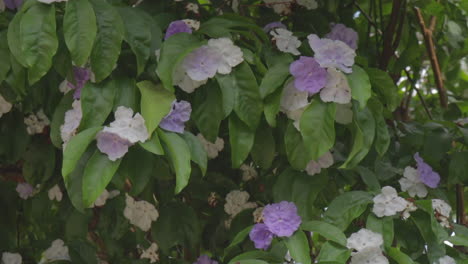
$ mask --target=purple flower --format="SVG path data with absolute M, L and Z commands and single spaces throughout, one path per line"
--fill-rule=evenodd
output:
M 16 190 L 21 198 L 25 200 L 33 196 L 33 191 L 34 189 L 32 185 L 26 182 L 24 183 L 18 183 Z
M 287 29 L 287 28 L 283 23 L 279 22 L 272 22 L 264 26 L 263 30 L 268 33 L 268 32 L 272 30 L 272 29 L 279 28 Z
M 345 73 L 352 73 L 352 67 L 354 64 L 354 59 L 356 55 L 355 51 L 345 43 L 339 40 L 335 40 L 324 38 L 320 39 L 316 34 L 312 34 L 308 36 L 308 41 L 310 46 L 314 52 L 314 57 L 321 67 L 326 68 L 334 67 L 340 70 Z
M 70 82 L 68 84 L 70 88 L 75 89 L 74 95 L 74 99 L 80 99 L 81 95 L 81 91 L 84 86 L 91 78 L 91 73 L 90 69 L 86 68 L 78 67 L 74 67 L 73 69 L 74 77 L 76 84 L 76 85 Z
M 414 159 L 416 160 L 417 164 L 417 170 L 421 181 L 426 185 L 431 188 L 436 188 L 438 185 L 440 181 L 440 175 L 436 172 L 426 163 L 424 161 L 420 156 L 418 152 L 414 154 Z
M 207 255 L 201 255 L 197 260 L 197 261 L 192 264 L 218 264 L 218 262 L 209 258 Z
M 132 145 L 128 140 L 124 139 L 113 133 L 105 132 L 100 132 L 97 136 L 97 146 L 99 150 L 103 153 L 107 154 L 111 161 L 115 161 L 124 156 L 128 152 L 128 148 Z
M 4 3 L 7 8 L 11 10 L 15 9 L 19 9 L 19 8 L 22 4 L 23 0 L 4 0 Z
M 301 91 L 306 91 L 310 94 L 314 94 L 320 91 L 326 85 L 327 81 L 327 71 L 319 65 L 315 59 L 311 57 L 302 56 L 297 60 L 290 64 L 290 72 L 295 78 L 294 82 L 294 86 Z
M 168 27 L 165 35 L 164 40 L 168 39 L 169 37 L 175 34 L 184 32 L 187 33 L 191 34 L 192 33 L 192 29 L 183 21 L 181 20 L 177 20 L 172 22 L 171 22 Z
M 342 24 L 335 24 L 332 29 L 332 31 L 325 36 L 326 38 L 334 40 L 338 40 L 343 42 L 345 43 L 354 50 L 358 49 L 357 48 L 358 39 L 358 35 L 356 31 L 351 28 L 349 28 Z
M 165 130 L 174 132 L 179 133 L 183 133 L 185 128 L 184 123 L 190 119 L 190 115 L 192 110 L 190 103 L 186 101 L 182 101 L 178 102 L 175 99 L 172 104 L 172 108 L 168 115 L 166 115 L 160 123 L 159 126 Z
M 255 246 L 255 248 L 260 249 L 267 250 L 269 247 L 271 243 L 274 236 L 274 234 L 270 231 L 266 225 L 262 223 L 259 223 L 254 225 L 253 229 L 250 231 L 249 235 L 250 239 L 254 242 Z
M 297 208 L 294 203 L 285 201 L 279 202 L 281 203 L 270 204 L 265 207 L 263 211 L 264 221 L 265 224 L 272 233 L 280 237 L 288 237 L 292 235 L 299 227 L 301 223 L 301 218 L 297 212 Z
M 183 66 L 186 71 L 188 76 L 193 80 L 198 81 L 202 81 L 214 77 L 217 71 L 222 58 L 219 52 L 213 51 L 213 49 L 207 46 L 203 46 L 189 53 L 185 58 L 183 62 Z

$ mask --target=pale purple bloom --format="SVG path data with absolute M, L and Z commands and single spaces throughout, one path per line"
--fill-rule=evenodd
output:
M 24 183 L 18 183 L 16 190 L 21 198 L 25 200 L 33 196 L 33 193 L 34 189 L 32 185 L 26 182 Z
M 310 94 L 314 94 L 320 91 L 326 85 L 327 81 L 327 71 L 319 65 L 315 59 L 311 57 L 302 56 L 297 60 L 290 64 L 290 72 L 295 78 L 294 82 L 294 86 L 301 91 L 306 91 Z
M 314 52 L 314 57 L 321 67 L 326 68 L 334 67 L 340 70 L 345 73 L 352 73 L 352 67 L 354 64 L 354 59 L 356 55 L 355 51 L 345 43 L 339 40 L 335 40 L 324 38 L 320 39 L 316 34 L 312 34 L 308 36 L 308 41 L 310 46 Z
M 74 77 L 76 84 L 74 84 L 70 82 L 68 84 L 70 88 L 75 89 L 75 91 L 73 97 L 76 101 L 76 99 L 80 99 L 81 95 L 81 91 L 84 86 L 91 78 L 91 70 L 87 68 L 79 67 L 74 67 L 73 69 Z
M 266 225 L 262 223 L 257 223 L 259 224 L 255 224 L 249 234 L 250 239 L 254 242 L 255 248 L 260 249 L 267 250 L 269 247 L 271 243 L 274 236 L 274 234 L 270 231 Z
M 22 4 L 23 0 L 3 0 L 6 7 L 11 10 L 15 9 L 19 9 L 19 8 Z
M 192 29 L 183 21 L 181 20 L 177 20 L 170 23 L 166 31 L 166 33 L 164 39 L 165 40 L 169 38 L 171 36 L 178 33 L 183 33 L 183 32 L 191 34 L 192 33 Z
M 197 260 L 197 261 L 192 264 L 218 264 L 218 262 L 209 258 L 207 255 L 201 255 Z
M 357 48 L 358 39 L 358 35 L 356 31 L 351 28 L 346 27 L 344 24 L 335 24 L 332 29 L 332 31 L 325 36 L 326 38 L 334 40 L 339 40 L 345 43 L 354 50 L 358 49 Z
M 268 32 L 272 30 L 272 29 L 279 28 L 287 29 L 287 28 L 283 23 L 279 22 L 272 22 L 264 26 L 263 30 L 266 32 Z
M 297 212 L 297 208 L 294 203 L 285 201 L 281 201 L 283 202 L 272 204 L 266 205 L 263 211 L 264 223 L 272 233 L 280 237 L 290 237 L 299 227 L 301 223 L 301 218 Z
M 214 52 L 213 49 L 208 46 L 203 46 L 193 51 L 187 55 L 183 62 L 183 66 L 187 73 L 189 77 L 193 80 L 198 81 L 202 81 L 214 77 L 217 71 L 222 58 L 218 52 Z
M 185 128 L 185 124 L 190 118 L 191 113 L 192 109 L 190 103 L 186 101 L 182 101 L 178 102 L 175 99 L 172 104 L 171 110 L 168 115 L 166 115 L 160 123 L 159 126 L 165 130 L 174 132 L 179 133 L 183 133 Z
M 414 156 L 415 161 L 416 159 L 417 165 L 417 170 L 421 181 L 427 186 L 431 188 L 436 188 L 438 185 L 440 181 L 440 176 L 437 172 L 433 171 L 432 167 L 425 163 L 423 159 L 420 157 L 419 153 L 415 153 Z
M 109 159 L 112 161 L 116 161 L 117 159 L 121 158 L 128 152 L 128 148 L 133 144 L 125 139 L 123 139 L 116 134 L 107 132 L 100 132 L 97 136 L 96 141 L 97 139 L 97 146 L 99 150 L 103 153 L 107 154 Z

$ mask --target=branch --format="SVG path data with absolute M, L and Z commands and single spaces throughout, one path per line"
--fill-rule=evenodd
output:
M 465 218 L 464 199 L 464 188 L 462 184 L 457 184 L 456 187 L 456 204 L 457 208 L 456 213 L 457 223 L 461 225 L 465 225 Z
M 402 2 L 403 4 L 403 0 L 393 0 L 392 11 L 391 10 L 390 20 L 384 33 L 383 40 L 383 49 L 381 58 L 380 63 L 380 69 L 386 70 L 391 57 L 394 53 L 393 45 L 392 45 L 398 22 L 398 18 L 400 17 Z
M 416 15 L 424 37 L 425 44 L 427 51 L 431 64 L 434 75 L 439 96 L 440 105 L 444 108 L 447 108 L 448 104 L 447 97 L 447 93 L 443 83 L 442 74 L 440 68 L 439 62 L 436 54 L 435 47 L 432 37 L 436 22 L 436 18 L 434 17 L 431 18 L 430 27 L 426 27 L 424 19 L 421 12 L 419 8 L 414 7 L 414 11 Z
M 433 117 L 424 99 L 424 98 L 417 87 L 416 86 L 415 82 L 410 75 L 409 71 L 405 69 L 406 70 L 404 70 L 406 74 L 408 79 L 412 84 L 413 89 L 417 92 L 418 97 L 420 100 L 422 105 L 425 110 L 426 113 L 430 120 L 433 120 Z

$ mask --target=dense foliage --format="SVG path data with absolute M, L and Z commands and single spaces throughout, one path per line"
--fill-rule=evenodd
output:
M 0 0 L 0 251 L 3 263 L 192 263 L 205 264 L 324 263 L 433 264 L 468 263 L 467 193 L 468 167 L 468 1 L 464 0 L 175 0 Z

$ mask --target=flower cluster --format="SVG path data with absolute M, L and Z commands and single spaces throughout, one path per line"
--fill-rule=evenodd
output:
M 250 180 L 255 179 L 258 177 L 258 174 L 254 167 L 252 165 L 242 164 L 239 169 L 242 171 L 242 179 L 245 183 L 246 182 Z
M 432 206 L 435 213 L 436 218 L 438 219 L 440 223 L 443 227 L 450 228 L 449 217 L 450 219 L 451 206 L 444 201 L 439 199 L 432 199 Z
M 44 252 L 43 252 L 41 260 L 38 264 L 46 263 L 63 260 L 68 261 L 70 261 L 69 251 L 67 246 L 65 246 L 64 241 L 60 239 L 55 239 L 52 243 L 50 247 Z
M 436 188 L 438 185 L 440 181 L 440 176 L 437 172 L 433 171 L 432 167 L 425 163 L 424 160 L 420 157 L 419 153 L 415 153 L 414 158 L 416 160 L 417 166 L 417 172 L 418 170 L 420 180 L 427 186 L 431 188 Z
M 307 165 L 305 171 L 306 169 L 307 174 L 312 176 L 313 175 L 318 174 L 322 171 L 320 170 L 323 169 L 328 168 L 333 165 L 334 161 L 333 156 L 329 150 L 316 161 L 315 160 L 311 160 Z
M 114 190 L 110 192 L 105 189 L 104 190 L 101 194 L 96 200 L 93 204 L 92 207 L 101 207 L 105 205 L 108 199 L 111 199 L 119 195 L 120 193 L 120 191 L 116 190 Z
M 2 255 L 2 263 L 7 264 L 20 264 L 22 263 L 22 259 L 21 255 L 17 253 L 3 252 Z
M 224 210 L 230 217 L 230 219 L 226 222 L 226 226 L 229 227 L 231 222 L 234 217 L 242 211 L 248 209 L 252 209 L 257 207 L 257 204 L 254 202 L 248 202 L 250 196 L 248 192 L 244 191 L 237 190 L 233 190 L 226 195 L 226 202 L 224 206 Z
M 33 196 L 34 191 L 34 187 L 30 184 L 26 182 L 22 183 L 18 183 L 16 190 L 21 198 L 25 200 Z
M 59 89 L 64 94 L 70 92 L 68 91 L 74 90 L 73 97 L 76 100 L 81 98 L 81 93 L 82 89 L 88 81 L 93 80 L 94 76 L 92 72 L 89 68 L 81 67 L 75 67 L 77 66 L 73 67 L 73 78 L 74 78 L 73 82 L 71 82 L 67 80 L 65 80 L 60 84 Z
M 383 264 L 387 264 L 390 262 L 388 260 L 382 253 L 381 247 L 383 243 L 383 238 L 381 234 L 372 231 L 364 228 L 353 234 L 347 239 L 347 246 L 349 249 L 353 249 L 358 252 L 352 252 L 351 263 L 356 264 L 366 263 Z
M 200 132 L 197 136 L 205 150 L 209 159 L 213 159 L 217 157 L 219 152 L 223 150 L 224 148 L 224 141 L 223 139 L 218 137 L 213 144 L 212 142 L 211 142 L 205 139 L 201 133 Z
M 374 203 L 373 212 L 376 216 L 380 217 L 389 216 L 395 215 L 397 213 L 402 212 L 407 208 L 408 202 L 403 198 L 398 196 L 396 191 L 393 187 L 389 186 L 382 187 L 381 193 L 373 198 Z
M 0 95 L 0 117 L 1 119 L 2 115 L 8 113 L 12 108 L 12 104 L 7 101 Z
M 126 206 L 124 210 L 124 215 L 130 222 L 132 224 L 138 227 L 143 231 L 147 232 L 151 227 L 151 222 L 156 221 L 159 216 L 159 214 L 154 205 L 144 200 L 140 201 L 135 201 L 135 199 L 127 194 L 126 195 Z
M 150 246 L 150 247 L 143 251 L 140 256 L 140 259 L 149 259 L 150 263 L 155 263 L 159 261 L 158 247 L 158 245 L 157 244 L 153 242 Z
M 24 122 L 26 125 L 28 134 L 33 135 L 42 133 L 45 127 L 51 124 L 48 118 L 44 113 L 42 109 L 41 109 L 35 114 L 30 114 L 28 117 L 24 118 Z
M 48 196 L 50 200 L 57 200 L 59 203 L 62 200 L 63 196 L 63 194 L 59 186 L 56 183 L 48 192 Z

